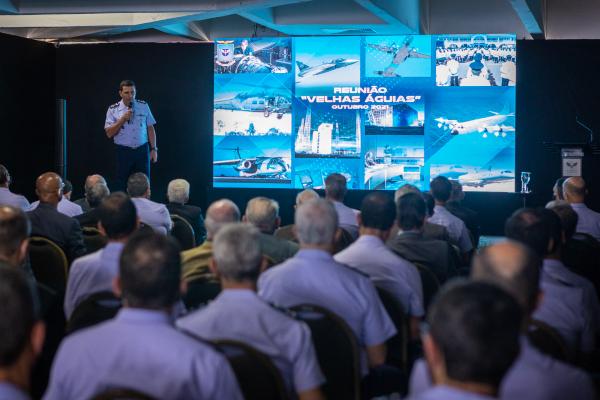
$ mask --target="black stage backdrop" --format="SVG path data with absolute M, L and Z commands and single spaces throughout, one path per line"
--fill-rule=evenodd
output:
M 55 54 L 53 46 L 45 43 L 2 34 L 0 34 L 0 48 L 2 52 L 0 59 L 0 118 L 2 125 L 0 136 L 0 163 L 6 166 L 11 173 L 13 180 L 12 189 L 27 196 L 31 201 L 35 196 L 35 179 L 40 174 L 54 167 L 55 104 L 54 83 Z
M 107 107 L 118 100 L 118 82 L 123 79 L 131 79 L 137 82 L 139 98 L 148 101 L 157 120 L 159 163 L 152 168 L 153 199 L 164 202 L 168 180 L 178 177 L 187 178 L 192 185 L 191 202 L 203 207 L 216 198 L 229 197 L 243 207 L 252 196 L 265 195 L 279 200 L 284 223 L 292 222 L 295 190 L 211 189 L 212 132 L 212 44 L 105 44 L 60 46 L 55 52 L 52 46 L 0 35 L 0 43 L 21 56 L 0 60 L 3 85 L 12 89 L 0 93 L 3 111 L 11 110 L 3 120 L 17 121 L 5 132 L 0 161 L 8 164 L 15 176 L 15 189 L 31 196 L 32 189 L 16 183 L 28 182 L 44 169 L 51 169 L 53 160 L 54 96 L 68 101 L 69 177 L 75 185 L 76 197 L 81 195 L 84 176 L 97 172 L 112 179 L 115 165 L 113 144 L 104 136 L 103 125 Z M 529 206 L 543 205 L 550 199 L 552 183 L 560 174 L 560 155 L 544 149 L 543 142 L 575 142 L 587 140 L 586 132 L 575 124 L 576 115 L 597 131 L 600 138 L 600 117 L 599 106 L 600 80 L 596 79 L 600 56 L 598 41 L 518 41 L 517 137 L 517 180 L 521 170 L 532 171 L 532 194 L 526 200 Z M 487 217 L 482 226 L 484 234 L 502 234 L 504 220 L 523 203 L 522 195 L 509 193 L 469 193 L 465 203 Z M 584 176 L 590 184 L 589 206 L 600 208 L 600 160 L 587 155 L 584 161 Z M 348 196 L 348 205 L 358 207 L 365 192 L 351 192 Z M 56 95 L 52 84 L 56 64 Z

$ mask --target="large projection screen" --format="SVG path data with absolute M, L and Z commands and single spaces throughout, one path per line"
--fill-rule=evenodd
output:
M 426 191 L 432 178 L 441 175 L 460 182 L 466 191 L 511 192 L 515 190 L 515 133 L 516 36 L 511 34 L 476 34 L 472 35 L 440 35 L 255 38 L 218 39 L 215 44 L 214 83 L 213 187 L 268 188 L 323 188 L 325 176 L 335 171 L 346 176 L 349 189 L 394 190 L 408 183 Z

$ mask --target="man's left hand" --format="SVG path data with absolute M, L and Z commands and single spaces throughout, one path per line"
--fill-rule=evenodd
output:
M 150 158 L 152 162 L 152 163 L 156 163 L 158 159 L 157 150 L 152 150 L 150 153 Z

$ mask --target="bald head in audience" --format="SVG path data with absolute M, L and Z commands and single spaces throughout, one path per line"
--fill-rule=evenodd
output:
M 279 205 L 277 201 L 264 197 L 257 197 L 252 199 L 247 203 L 246 210 L 243 220 L 257 227 L 262 233 L 271 234 L 279 227 L 281 221 L 279 215 Z
M 580 177 L 571 177 L 566 180 L 563 184 L 563 191 L 564 199 L 570 203 L 583 203 L 585 199 L 587 192 L 585 181 Z
M 414 193 L 419 194 L 422 192 L 415 186 L 410 184 L 405 184 L 395 191 L 394 197 L 394 201 L 398 204 L 399 199 L 406 194 L 410 193 Z
M 41 203 L 45 203 L 50 204 L 56 207 L 62 198 L 63 182 L 61 178 L 58 174 L 52 172 L 48 172 L 39 176 L 36 181 L 36 193 Z
M 539 288 L 540 273 L 542 266 L 542 259 L 525 245 L 514 241 L 505 241 L 482 249 L 474 258 L 471 274 L 472 280 L 487 282 L 499 286 L 511 294 L 518 302 L 522 306 L 525 316 L 529 316 L 536 308 L 541 299 Z
M 318 199 L 319 197 L 318 193 L 311 189 L 305 189 L 297 194 L 296 199 L 296 207 L 300 206 L 301 204 L 310 200 Z
M 239 209 L 235 203 L 228 199 L 222 199 L 212 203 L 207 210 L 205 222 L 207 233 L 207 240 L 212 240 L 218 232 L 225 224 L 239 222 L 240 220 L 240 213 Z
M 0 262 L 4 262 L 14 267 L 21 265 L 27 255 L 28 244 L 31 231 L 31 225 L 29 220 L 22 210 L 11 206 L 0 206 Z
M 94 174 L 92 175 L 88 175 L 86 179 L 84 188 L 86 192 L 92 187 L 97 184 L 100 183 L 107 185 L 107 183 L 104 177 L 98 174 Z

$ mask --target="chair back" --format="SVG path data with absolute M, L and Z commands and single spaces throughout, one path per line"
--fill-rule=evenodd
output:
M 187 250 L 192 248 L 196 246 L 195 239 L 195 233 L 193 228 L 187 220 L 180 216 L 175 214 L 171 214 L 171 219 L 173 223 L 173 226 L 171 231 L 171 235 L 177 239 L 180 245 L 182 250 Z
M 388 292 L 380 288 L 376 288 L 380 299 L 385 309 L 390 317 L 396 328 L 397 334 L 386 341 L 388 353 L 386 363 L 398 367 L 406 372 L 408 365 L 408 347 L 409 339 L 408 318 L 401 304 Z
M 29 251 L 29 257 L 32 270 L 37 281 L 41 282 L 56 292 L 60 295 L 64 294 L 66 287 L 66 283 L 69 265 L 64 251 L 55 243 L 51 240 L 40 236 L 33 236 L 30 238 Z
M 343 250 L 352 244 L 354 240 L 353 237 L 345 228 L 338 228 L 335 234 L 333 248 L 333 253 L 335 254 Z
M 108 241 L 106 237 L 102 235 L 98 229 L 94 227 L 83 227 L 82 230 L 84 243 L 86 246 L 87 251 L 86 255 L 96 251 L 101 249 L 101 248 L 105 247 Z
M 425 310 L 427 310 L 431 302 L 441 286 L 436 276 L 430 269 L 425 266 L 421 265 L 417 263 L 413 263 L 417 268 L 419 272 L 421 278 L 423 293 Z
M 112 388 L 95 395 L 90 400 L 156 400 L 155 398 L 143 393 L 136 390 L 121 388 Z
M 188 310 L 192 310 L 204 305 L 217 297 L 221 291 L 221 287 L 220 282 L 213 280 L 209 280 L 205 278 L 197 278 L 199 279 L 194 279 L 187 282 L 187 291 L 182 297 L 183 302 Z
M 284 400 L 290 398 L 280 371 L 273 363 L 269 357 L 248 345 L 241 342 L 230 340 L 218 340 L 212 342 L 227 358 L 235 374 L 244 398 L 248 400 Z
M 111 292 L 106 291 L 93 294 L 77 305 L 70 318 L 67 325 L 67 335 L 81 329 L 89 327 L 112 318 L 115 316 L 121 307 L 121 301 Z
M 553 328 L 544 322 L 538 320 L 532 319 L 529 324 L 527 335 L 532 345 L 542 352 L 553 358 L 566 362 L 570 362 L 570 353 L 564 340 L 560 334 Z
M 321 369 L 326 378 L 326 382 L 322 389 L 328 399 L 361 399 L 361 391 L 360 350 L 356 337 L 343 319 L 325 308 L 313 305 L 304 304 L 290 308 L 296 319 L 304 321 L 310 328 L 315 349 Z

